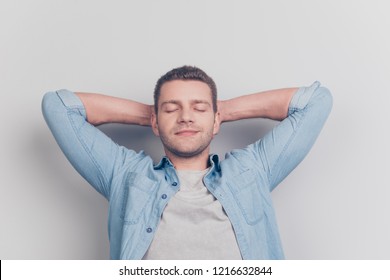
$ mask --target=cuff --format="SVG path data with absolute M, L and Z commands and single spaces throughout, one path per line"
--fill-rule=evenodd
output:
M 57 93 L 57 94 L 60 99 L 64 105 L 66 107 L 70 109 L 75 108 L 80 109 L 84 109 L 84 106 L 80 99 L 75 93 L 70 91 L 66 89 L 62 89 L 55 92 Z
M 66 108 L 72 110 L 77 110 L 86 120 L 86 113 L 85 108 L 80 98 L 73 92 L 66 89 L 62 89 L 57 91 L 56 90 L 57 95 L 63 104 Z
M 289 114 L 293 113 L 294 111 L 302 109 L 307 105 L 313 94 L 315 90 L 319 87 L 320 87 L 320 82 L 316 81 L 310 86 L 308 87 L 300 87 L 294 95 L 291 100 L 289 106 Z

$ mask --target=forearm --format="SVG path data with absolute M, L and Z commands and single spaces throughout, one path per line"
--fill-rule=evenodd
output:
M 221 121 L 224 122 L 250 118 L 267 118 L 275 120 L 282 120 L 287 117 L 289 104 L 292 97 L 298 88 L 288 88 L 284 89 L 280 89 L 267 91 L 246 95 L 223 101 L 219 101 L 218 108 L 220 113 Z
M 76 92 L 75 94 L 80 98 L 85 108 L 88 122 L 94 125 L 97 125 L 105 123 L 116 123 L 135 124 L 139 125 L 150 126 L 150 118 L 152 111 L 152 106 L 126 99 L 99 94 Z

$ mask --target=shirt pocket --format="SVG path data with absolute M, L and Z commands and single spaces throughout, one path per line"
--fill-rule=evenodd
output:
M 249 169 L 238 175 L 231 178 L 227 183 L 232 192 L 234 198 L 244 217 L 246 222 L 250 225 L 254 225 L 260 222 L 264 217 L 264 206 L 263 198 L 260 192 L 259 187 L 254 171 Z
M 137 224 L 148 203 L 152 198 L 153 194 L 157 187 L 157 182 L 154 181 L 147 177 L 134 172 L 129 172 L 124 182 L 124 186 L 122 199 L 121 218 L 126 224 Z

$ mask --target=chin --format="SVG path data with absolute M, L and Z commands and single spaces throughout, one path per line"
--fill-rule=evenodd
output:
M 197 149 L 171 149 L 170 152 L 175 155 L 179 157 L 185 158 L 189 158 L 198 156 L 204 152 L 206 150 L 204 149 L 199 148 Z
M 184 158 L 190 158 L 195 157 L 201 154 L 201 152 L 195 151 L 177 151 L 175 154 L 176 156 Z

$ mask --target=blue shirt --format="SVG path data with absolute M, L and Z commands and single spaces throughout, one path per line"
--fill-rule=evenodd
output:
M 97 128 L 87 122 L 85 108 L 77 95 L 67 90 L 46 93 L 43 99 L 42 108 L 45 119 L 57 142 L 68 159 L 77 171 L 100 193 L 109 201 L 108 225 L 110 245 L 110 258 L 115 259 L 142 259 L 152 241 L 165 206 L 181 186 L 174 168 L 168 157 L 163 157 L 159 163 L 154 165 L 152 159 L 142 151 L 138 153 L 115 143 Z M 329 91 L 316 82 L 309 87 L 302 87 L 297 90 L 290 103 L 287 117 L 262 138 L 243 149 L 237 149 L 227 153 L 224 160 L 220 161 L 217 155 L 210 155 L 209 159 L 211 167 L 204 179 L 206 187 L 222 205 L 232 224 L 240 251 L 243 259 L 284 259 L 283 252 L 270 193 L 301 161 L 310 150 L 321 130 L 332 107 L 332 98 Z

